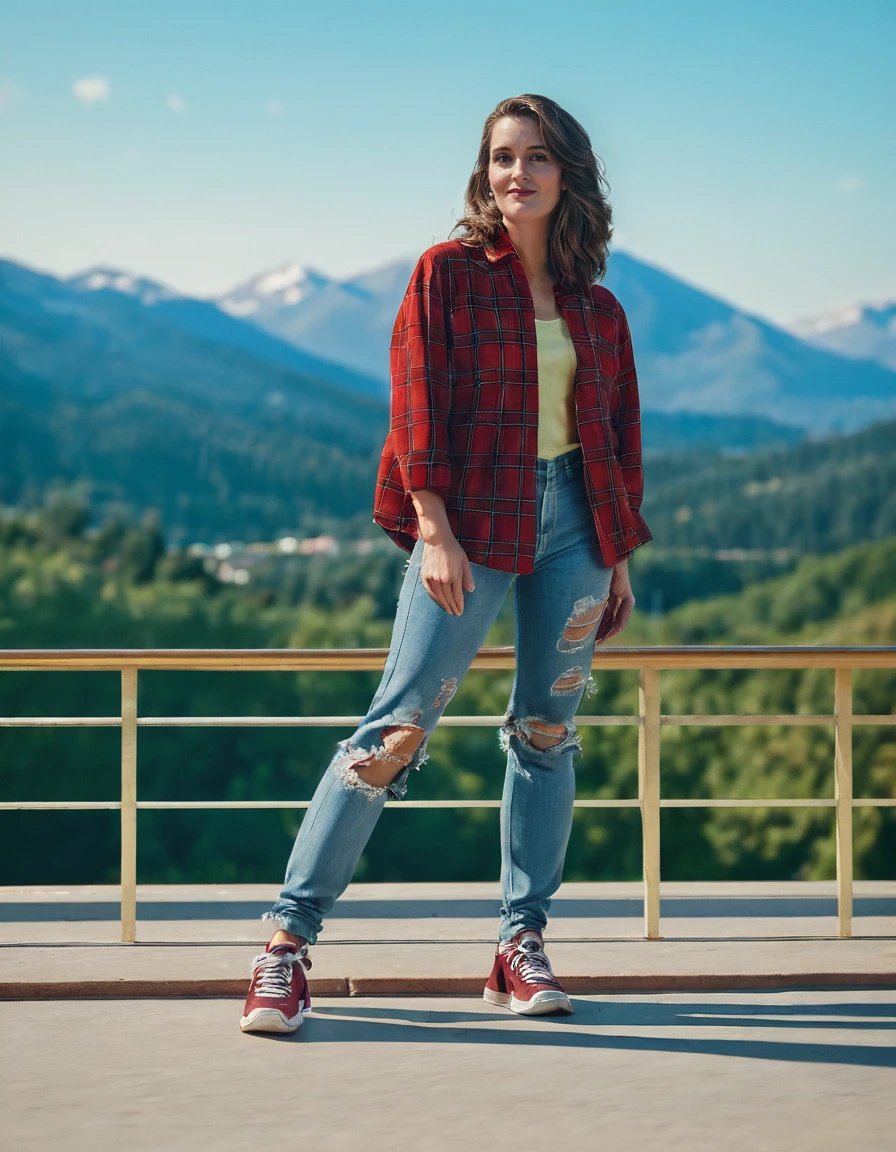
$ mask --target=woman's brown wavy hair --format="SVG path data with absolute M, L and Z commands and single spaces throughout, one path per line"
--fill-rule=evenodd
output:
M 490 192 L 488 174 L 492 128 L 501 117 L 527 115 L 535 118 L 539 124 L 544 144 L 560 164 L 567 187 L 554 211 L 549 243 L 550 262 L 562 282 L 587 294 L 594 280 L 602 280 L 606 274 L 608 246 L 612 233 L 612 210 L 607 197 L 609 186 L 605 178 L 603 162 L 593 150 L 589 136 L 579 122 L 552 99 L 536 94 L 524 94 L 501 101 L 485 121 L 477 161 L 466 190 L 464 215 L 451 231 L 463 230 L 462 243 L 490 245 L 496 241 L 503 226 L 502 214 Z

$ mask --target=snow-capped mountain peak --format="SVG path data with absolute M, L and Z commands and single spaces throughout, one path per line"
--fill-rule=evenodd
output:
M 851 303 L 814 316 L 797 319 L 789 326 L 791 331 L 803 337 L 808 337 L 855 324 L 861 320 L 863 312 L 863 307 L 857 303 Z
M 220 296 L 215 297 L 214 302 L 225 311 L 235 316 L 258 316 L 298 305 L 324 290 L 331 284 L 330 278 L 309 266 L 291 260 L 283 266 L 261 273 Z
M 137 276 L 129 272 L 108 266 L 96 265 L 66 279 L 65 282 L 73 288 L 83 291 L 93 291 L 110 290 L 134 297 L 146 305 L 152 305 L 164 300 L 181 299 L 181 294 L 168 286 L 145 277 Z
M 896 301 L 880 300 L 867 303 L 850 303 L 816 315 L 795 320 L 788 327 L 792 333 L 813 344 L 855 359 L 872 360 L 892 369 L 896 369 Z
M 302 265 L 295 263 L 291 263 L 281 268 L 261 275 L 254 283 L 254 289 L 259 295 L 269 296 L 292 291 L 301 292 L 302 287 L 310 280 L 309 271 Z

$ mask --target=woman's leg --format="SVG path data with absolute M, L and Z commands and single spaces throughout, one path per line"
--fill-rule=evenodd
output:
M 459 617 L 449 614 L 431 599 L 419 579 L 423 545 L 419 540 L 411 555 L 401 589 L 390 649 L 380 684 L 367 713 L 352 736 L 340 742 L 305 815 L 288 862 L 284 886 L 272 910 L 264 915 L 286 932 L 314 944 L 323 919 L 348 884 L 388 796 L 403 797 L 410 769 L 418 768 L 428 758 L 424 749 L 444 710 L 477 653 L 506 596 L 513 574 L 472 564 L 476 590 L 464 593 L 464 611 Z
M 582 750 L 573 720 L 590 675 L 596 630 L 606 603 L 612 571 L 602 565 L 577 453 L 569 453 L 540 465 L 539 487 L 541 517 L 535 572 L 517 577 L 515 588 L 517 672 L 501 737 L 508 756 L 501 816 L 503 902 L 500 939 L 506 941 L 524 928 L 543 932 L 552 895 L 559 886 L 572 822 L 575 793 L 574 755 Z

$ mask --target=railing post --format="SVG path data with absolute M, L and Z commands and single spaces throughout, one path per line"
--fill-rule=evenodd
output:
M 838 917 L 838 935 L 844 939 L 852 936 L 853 875 L 853 806 L 852 731 L 852 669 L 838 667 L 835 671 L 834 725 L 835 729 L 835 778 L 834 783 L 836 811 L 836 862 Z
M 642 857 L 643 865 L 645 938 L 659 939 L 660 889 L 660 743 L 661 724 L 660 701 L 660 670 L 641 668 L 639 672 L 639 736 L 638 747 L 639 797 L 642 825 Z
M 121 942 L 135 942 L 136 936 L 137 786 L 137 669 L 133 667 L 121 669 L 121 859 L 120 870 L 121 892 Z

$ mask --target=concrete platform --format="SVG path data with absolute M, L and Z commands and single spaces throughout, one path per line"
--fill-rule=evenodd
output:
M 663 884 L 661 891 L 661 940 L 644 940 L 640 884 L 567 884 L 555 897 L 547 938 L 552 964 L 571 992 L 586 994 L 696 989 L 818 987 L 896 987 L 896 882 L 859 882 L 855 884 L 853 938 L 837 939 L 834 883 Z M 0 998 L 244 996 L 252 959 L 268 938 L 270 926 L 259 919 L 275 899 L 279 885 L 141 886 L 138 893 L 138 944 L 120 944 L 118 888 L 0 888 Z M 313 954 L 312 995 L 478 994 L 491 965 L 500 899 L 494 884 L 351 885 L 337 905 Z
M 766 992 L 574 997 L 574 1016 L 528 1020 L 475 1000 L 425 998 L 321 999 L 294 1037 L 243 1035 L 238 1028 L 240 1005 L 223 1000 L 8 1003 L 0 1005 L 2 1147 L 22 1151 L 148 1152 L 315 1148 L 331 1152 L 444 1152 L 503 1152 L 533 1146 L 564 1152 L 606 1148 L 610 1152 L 841 1152 L 891 1152 L 896 1121 L 896 993 L 879 991 Z

